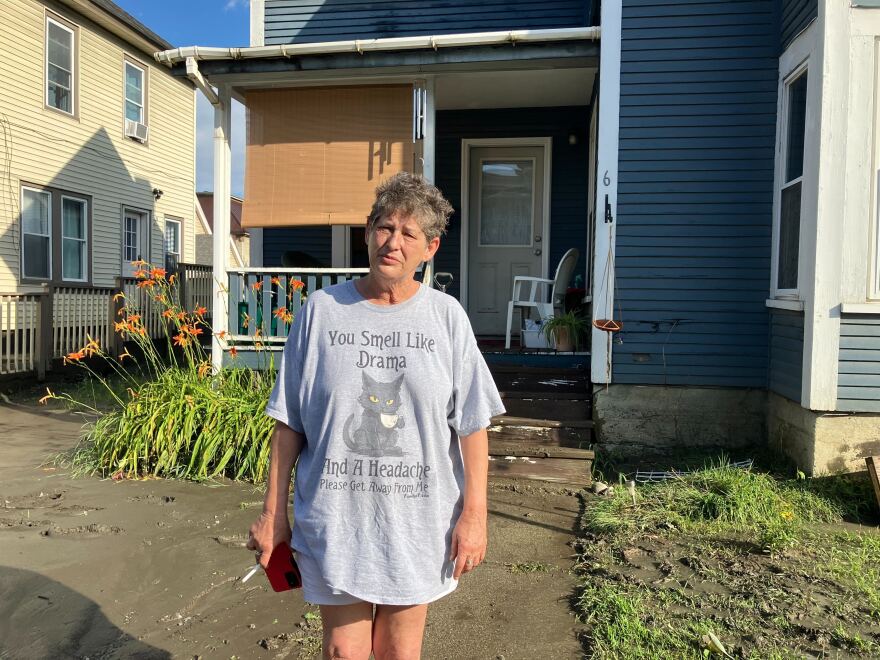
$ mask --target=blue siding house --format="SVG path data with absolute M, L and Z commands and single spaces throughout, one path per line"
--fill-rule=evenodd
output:
M 595 321 L 616 320 L 623 328 L 611 334 L 594 322 L 588 351 L 568 361 L 590 370 L 596 447 L 601 452 L 643 456 L 696 447 L 735 448 L 771 443 L 809 473 L 862 468 L 864 456 L 880 453 L 880 107 L 876 107 L 880 10 L 874 0 L 630 0 L 466 1 L 251 0 L 251 48 L 183 48 L 156 54 L 157 59 L 198 83 L 216 106 L 218 126 L 227 130 L 229 98 L 248 105 L 249 121 L 245 224 L 250 226 L 253 270 L 230 282 L 233 295 L 257 278 L 309 267 L 352 271 L 367 264 L 362 247 L 365 201 L 378 181 L 400 169 L 414 169 L 435 182 L 457 209 L 432 268 L 452 277 L 446 291 L 460 300 L 480 337 L 502 336 L 513 274 L 551 277 L 564 252 L 575 247 L 580 255 L 570 293 Z M 228 186 L 229 173 L 221 158 L 214 187 Z M 218 281 L 228 275 L 215 258 Z

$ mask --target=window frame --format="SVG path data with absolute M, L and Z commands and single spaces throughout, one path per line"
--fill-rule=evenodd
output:
M 59 230 L 60 266 L 60 277 L 62 282 L 67 283 L 77 283 L 81 284 L 88 283 L 90 279 L 89 275 L 90 267 L 90 239 L 89 204 L 87 199 L 69 194 L 62 193 L 60 197 Z M 81 242 L 84 250 L 83 261 L 83 278 L 78 279 L 72 278 L 66 278 L 64 275 L 64 250 L 63 248 L 65 240 L 72 240 Z M 63 208 L 65 200 L 70 200 L 81 203 L 84 209 L 83 218 L 83 238 L 67 237 L 64 231 L 64 221 Z
M 79 47 L 79 27 L 75 24 L 48 10 L 44 14 L 44 35 L 43 44 L 44 48 L 43 67 L 43 96 L 44 108 L 75 119 L 79 119 L 78 104 L 79 99 L 78 88 L 79 63 L 78 59 Z M 53 105 L 49 101 L 49 23 L 53 23 L 71 34 L 71 81 L 70 94 L 71 100 L 69 112 Z
M 29 282 L 51 282 L 53 278 L 53 238 L 52 234 L 53 224 L 53 212 L 54 196 L 50 190 L 37 186 L 22 184 L 20 188 L 19 224 L 20 232 L 19 248 L 20 252 L 20 281 L 24 283 Z M 47 205 L 48 214 L 47 223 L 47 234 L 36 234 L 25 231 L 23 214 L 24 206 L 24 196 L 27 191 L 49 196 L 49 201 Z M 27 276 L 25 266 L 25 253 L 24 238 L 26 234 L 48 238 L 48 278 Z
M 780 248 L 782 221 L 782 192 L 800 182 L 801 188 L 801 196 L 798 221 L 798 263 L 803 253 L 802 249 L 804 222 L 804 196 L 805 163 L 802 167 L 801 174 L 790 181 L 786 181 L 787 160 L 789 152 L 789 115 L 791 99 L 791 85 L 806 74 L 807 78 L 807 86 L 805 102 L 805 127 L 803 160 L 806 164 L 810 113 L 810 95 L 811 75 L 810 58 L 806 57 L 780 77 L 780 104 L 777 124 L 776 165 L 775 169 L 772 238 L 771 279 L 771 298 L 777 299 L 800 300 L 802 270 L 798 264 L 796 288 L 779 289 Z
M 149 115 L 149 66 L 125 52 L 123 55 L 122 74 L 122 131 L 124 139 L 146 146 L 149 142 L 150 137 L 148 132 L 147 140 L 142 142 L 132 137 L 125 136 L 125 124 L 128 118 L 126 112 L 128 100 L 127 93 L 127 82 L 126 78 L 127 70 L 127 66 L 131 66 L 141 71 L 142 75 L 142 120 L 140 123 L 150 128 Z
M 83 287 L 91 287 L 93 280 L 92 256 L 93 252 L 93 205 L 91 196 L 73 191 L 22 181 L 20 185 L 19 210 L 18 216 L 20 239 L 18 243 L 20 255 L 19 264 L 19 282 L 23 284 L 36 284 L 49 283 L 62 286 Z M 49 195 L 48 237 L 49 241 L 49 278 L 25 276 L 24 232 L 22 212 L 25 190 Z M 69 199 L 83 203 L 85 207 L 84 220 L 85 224 L 84 231 L 85 252 L 84 263 L 84 279 L 65 279 L 63 272 L 63 199 Z
M 178 264 L 182 261 L 183 239 L 183 223 L 182 219 L 166 216 L 163 231 L 163 251 L 166 258 L 170 253 L 176 255 Z M 177 224 L 177 252 L 168 251 L 167 240 L 167 229 L 169 224 Z

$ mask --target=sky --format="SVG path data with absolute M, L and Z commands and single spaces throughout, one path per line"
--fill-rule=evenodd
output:
M 249 46 L 249 0 L 113 0 L 122 8 L 174 46 Z M 199 91 L 197 95 L 196 157 L 197 177 L 197 191 L 213 190 L 213 108 Z M 243 196 L 245 129 L 245 111 L 241 104 L 234 102 L 232 117 L 232 193 L 238 196 Z

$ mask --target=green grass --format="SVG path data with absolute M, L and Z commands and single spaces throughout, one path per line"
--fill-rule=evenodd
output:
M 638 486 L 636 505 L 622 487 L 612 497 L 589 498 L 582 520 L 584 535 L 578 571 L 581 581 L 574 608 L 586 627 L 584 646 L 590 658 L 696 658 L 711 655 L 702 637 L 710 631 L 729 644 L 736 641 L 735 658 L 802 658 L 807 649 L 822 645 L 833 655 L 841 650 L 861 657 L 880 657 L 880 635 L 866 632 L 880 629 L 880 535 L 867 530 L 856 533 L 842 531 L 840 524 L 844 519 L 861 521 L 874 514 L 869 483 L 849 476 L 785 479 L 719 464 L 663 483 Z M 641 543 L 654 555 L 639 563 L 642 552 L 626 556 L 623 551 Z M 813 617 L 808 626 L 819 626 L 813 634 L 798 623 L 806 611 Z M 829 607 L 813 598 L 813 591 L 836 599 Z M 852 603 L 852 607 L 834 607 L 836 600 Z M 628 565 L 627 556 L 644 568 Z
M 511 573 L 518 574 L 523 574 L 543 572 L 551 572 L 557 568 L 556 565 L 539 562 L 520 562 L 518 563 L 506 563 L 505 565 Z

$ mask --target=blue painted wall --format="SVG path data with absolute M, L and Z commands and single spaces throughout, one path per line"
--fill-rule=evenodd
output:
M 327 226 L 320 226 L 316 227 L 298 227 L 265 229 L 263 236 L 263 251 L 264 267 L 282 266 L 282 255 L 287 251 L 299 251 L 304 252 L 319 260 L 328 267 L 331 265 L 331 252 L 332 248 L 331 227 Z
M 801 402 L 804 319 L 802 312 L 792 312 L 773 309 L 770 314 L 770 344 L 769 389 L 798 403 Z
M 551 190 L 551 233 L 549 262 L 552 275 L 559 260 L 567 249 L 575 247 L 582 251 L 576 272 L 584 273 L 587 223 L 587 131 L 589 119 L 589 107 L 569 107 L 439 111 L 436 118 L 436 183 L 456 209 L 435 260 L 435 270 L 452 272 L 456 280 L 447 292 L 459 298 L 461 223 L 461 140 L 467 138 L 518 137 L 552 137 Z M 577 135 L 577 144 L 569 145 L 569 134 Z
M 294 43 L 423 35 L 536 28 L 584 27 L 592 25 L 590 8 L 593 2 L 586 0 L 547 0 L 537 3 L 532 0 L 398 0 L 374 1 L 352 0 L 265 0 L 265 44 Z
M 810 22 L 818 16 L 818 0 L 781 0 L 781 44 L 784 50 L 802 30 L 808 26 Z
M 768 382 L 769 314 L 764 304 L 770 283 L 771 223 L 779 43 L 778 3 L 773 0 L 689 2 L 685 0 L 623 0 L 619 165 L 616 276 L 624 329 L 613 349 L 613 379 L 618 383 L 671 384 L 766 387 Z
M 838 372 L 837 407 L 839 411 L 880 412 L 880 315 L 842 315 L 840 327 L 840 342 Z

